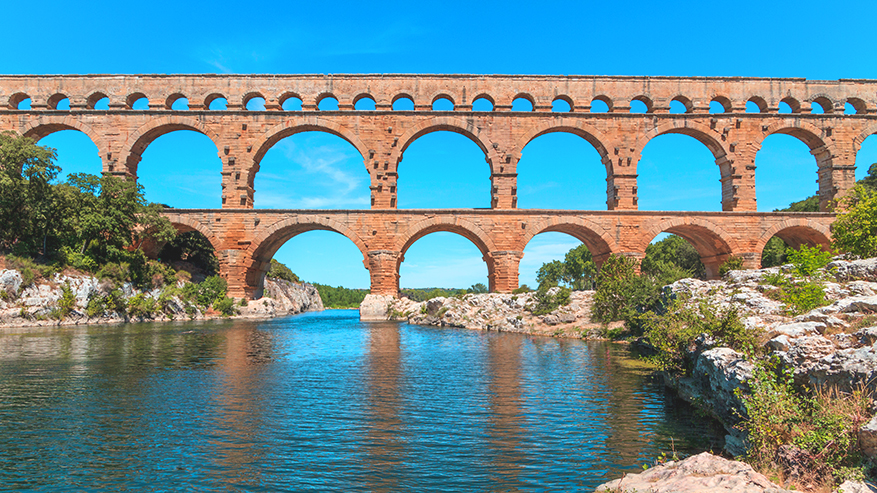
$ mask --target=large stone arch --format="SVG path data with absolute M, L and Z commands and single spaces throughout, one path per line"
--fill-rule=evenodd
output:
M 436 232 L 450 232 L 458 234 L 468 239 L 485 255 L 490 252 L 496 250 L 496 246 L 491 236 L 475 223 L 459 217 L 449 216 L 437 216 L 419 221 L 411 225 L 405 232 L 398 236 L 394 249 L 403 255 L 414 242 L 427 235 Z
M 861 145 L 863 144 L 866 139 L 872 135 L 877 134 L 877 122 L 865 127 L 865 128 L 860 134 L 853 139 L 856 153 L 860 150 Z
M 547 232 L 558 232 L 567 234 L 574 237 L 585 244 L 599 267 L 608 256 L 613 253 L 620 253 L 620 249 L 612 235 L 601 226 L 585 218 L 560 216 L 549 218 L 529 223 L 520 240 L 519 249 L 521 253 L 536 235 Z
M 167 218 L 175 229 L 180 233 L 191 231 L 197 231 L 206 237 L 217 252 L 225 248 L 219 237 L 217 237 L 209 226 L 201 221 L 194 219 L 190 214 L 180 214 L 172 212 L 165 212 L 163 215 Z
M 756 151 L 760 149 L 764 140 L 769 136 L 775 134 L 781 134 L 790 135 L 800 140 L 807 145 L 813 151 L 823 147 L 832 150 L 834 149 L 834 142 L 830 139 L 824 138 L 825 132 L 820 128 L 808 122 L 802 121 L 798 118 L 787 118 L 773 122 L 764 129 L 761 136 L 757 136 L 751 143 L 752 146 Z
M 580 120 L 574 120 L 570 118 L 540 123 L 529 128 L 516 140 L 513 150 L 515 161 L 520 160 L 524 147 L 533 140 L 545 134 L 559 132 L 570 133 L 581 137 L 596 149 L 606 167 L 607 175 L 613 174 L 613 167 L 607 146 L 612 140 L 594 127 Z
M 88 136 L 98 149 L 99 157 L 106 168 L 106 163 L 109 153 L 108 145 L 101 135 L 96 132 L 93 128 L 72 116 L 53 117 L 49 116 L 43 116 L 31 121 L 30 121 L 21 128 L 21 135 L 32 139 L 36 142 L 45 137 L 59 131 L 68 130 L 75 130 L 83 133 Z
M 140 127 L 128 137 L 123 147 L 125 154 L 125 173 L 136 178 L 137 174 L 137 168 L 143 152 L 154 140 L 170 132 L 181 130 L 193 130 L 210 138 L 217 150 L 217 154 L 219 157 L 220 137 L 197 119 L 185 116 L 169 115 L 154 119 Z
M 689 217 L 668 218 L 654 225 L 646 225 L 641 234 L 637 237 L 635 253 L 644 257 L 646 248 L 657 235 L 663 232 L 674 234 L 683 238 L 691 244 L 699 254 L 706 269 L 707 278 L 713 279 L 718 278 L 718 269 L 729 257 L 740 250 L 733 236 L 716 224 L 703 218 Z
M 342 138 L 354 146 L 363 158 L 364 163 L 369 151 L 366 145 L 361 141 L 353 130 L 332 121 L 313 116 L 287 120 L 274 126 L 264 133 L 260 139 L 254 143 L 253 164 L 256 168 L 269 149 L 282 139 L 302 132 L 315 131 L 325 132 Z
M 248 261 L 244 266 L 244 271 L 238 274 L 244 276 L 245 291 L 254 293 L 256 299 L 261 296 L 264 283 L 264 275 L 270 267 L 270 261 L 276 252 L 285 242 L 302 233 L 319 230 L 336 232 L 344 236 L 353 242 L 363 255 L 364 268 L 369 269 L 368 254 L 368 247 L 358 234 L 341 222 L 319 215 L 298 215 L 269 224 L 257 234 L 243 254 Z
M 473 119 L 462 119 L 451 116 L 443 116 L 423 120 L 406 131 L 399 139 L 399 145 L 395 147 L 390 160 L 397 165 L 401 162 L 405 150 L 417 139 L 427 134 L 438 131 L 451 131 L 465 136 L 474 142 L 485 153 L 485 158 L 493 173 L 493 164 L 500 162 L 498 152 L 494 147 L 486 132 L 476 125 Z
M 806 245 L 812 247 L 820 246 L 818 247 L 829 248 L 831 241 L 831 232 L 829 226 L 813 220 L 805 218 L 789 218 L 773 226 L 765 231 L 759 238 L 756 244 L 756 252 L 762 252 L 767 243 L 772 237 L 777 236 L 793 248 L 797 248 L 801 245 Z
M 652 128 L 643 134 L 643 138 L 636 147 L 635 156 L 641 156 L 642 152 L 647 145 L 655 138 L 662 135 L 673 134 L 682 134 L 696 139 L 709 149 L 715 158 L 718 164 L 722 164 L 719 161 L 727 155 L 727 151 L 724 146 L 720 134 L 708 126 L 691 121 L 686 118 L 678 118 L 663 123 Z

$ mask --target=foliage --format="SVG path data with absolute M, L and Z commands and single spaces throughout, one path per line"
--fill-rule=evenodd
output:
M 528 285 L 524 284 L 522 284 L 516 289 L 512 291 L 512 294 L 519 294 L 528 293 L 532 291 L 532 290 Z
M 597 287 L 592 308 L 592 319 L 605 323 L 617 320 L 625 320 L 632 327 L 638 325 L 636 321 L 639 315 L 649 310 L 660 310 L 662 302 L 661 285 L 654 277 L 647 275 L 637 275 L 636 271 L 637 261 L 631 258 L 612 254 L 604 263 L 599 273 Z
M 799 455 L 811 463 L 802 465 L 819 480 L 826 482 L 840 481 L 857 469 L 861 472 L 862 460 L 857 444 L 857 431 L 869 418 L 870 396 L 862 389 L 849 393 L 843 393 L 829 389 L 818 389 L 814 392 L 800 393 L 795 390 L 792 368 L 782 368 L 779 358 L 757 362 L 752 378 L 748 380 L 750 393 L 737 392 L 744 403 L 747 415 L 741 426 L 749 433 L 750 442 L 749 459 L 758 465 L 765 466 L 774 461 L 781 446 L 792 446 L 804 452 Z
M 231 316 L 237 314 L 238 312 L 235 306 L 235 299 L 228 297 L 224 297 L 213 302 L 213 306 L 214 310 L 218 311 L 225 316 Z
M 184 261 L 190 263 L 203 272 L 208 276 L 215 275 L 219 272 L 219 264 L 214 251 L 214 247 L 204 235 L 197 231 L 190 231 L 179 234 L 162 248 L 157 257 L 162 261 L 170 263 L 178 261 Z M 274 262 L 272 258 L 272 267 Z
M 796 250 L 788 249 L 788 260 L 792 265 L 791 278 L 779 273 L 766 275 L 761 282 L 777 287 L 777 289 L 766 293 L 769 297 L 785 303 L 790 314 L 801 314 L 826 304 L 825 293 L 821 280 L 824 274 L 821 270 L 831 261 L 831 253 L 823 251 L 817 247 L 809 247 L 803 245 Z
M 729 272 L 733 270 L 743 270 L 743 258 L 735 256 L 731 256 L 720 266 L 719 271 L 720 276 L 723 276 Z
M 762 252 L 761 262 L 762 268 L 784 265 L 787 263 L 787 257 L 786 253 L 788 246 L 781 238 L 774 236 L 768 240 Z
M 341 287 L 334 287 L 326 285 L 314 284 L 318 291 L 325 308 L 357 308 L 362 302 L 365 297 L 370 291 L 367 289 L 353 289 Z
M 818 270 L 826 266 L 832 260 L 832 253 L 821 250 L 819 247 L 809 247 L 805 245 L 801 245 L 797 250 L 789 250 L 788 255 L 788 260 L 793 266 L 793 273 L 798 276 L 803 277 L 812 277 L 816 275 Z
M 272 258 L 270 262 L 270 267 L 266 277 L 275 279 L 279 279 L 291 282 L 298 283 L 302 282 L 296 274 L 284 264 Z
M 210 276 L 200 283 L 190 283 L 183 286 L 180 295 L 183 300 L 193 303 L 205 309 L 211 306 L 216 302 L 225 298 L 227 290 L 227 282 L 222 278 L 218 276 Z
M 476 283 L 469 288 L 468 292 L 470 293 L 481 294 L 488 293 L 488 287 L 482 283 Z
M 544 286 L 548 287 L 564 285 L 573 290 L 594 289 L 597 273 L 597 268 L 591 254 L 586 245 L 582 244 L 568 251 L 563 262 L 556 260 L 543 264 L 537 272 L 537 281 L 540 287 Z
M 676 300 L 669 304 L 665 313 L 646 312 L 638 319 L 644 335 L 658 351 L 653 360 L 663 370 L 689 371 L 688 365 L 690 361 L 686 356 L 695 339 L 702 334 L 708 335 L 720 345 L 748 353 L 752 353 L 757 345 L 757 333 L 752 329 L 748 329 L 742 321 L 736 308 L 717 309 L 706 301 L 702 301 L 694 308 L 688 306 L 680 300 Z
M 686 277 L 706 278 L 705 268 L 700 259 L 700 255 L 689 242 L 677 235 L 671 235 L 646 247 L 646 254 L 641 263 L 641 269 L 644 274 L 662 277 L 662 272 L 676 268 L 689 272 Z
M 877 256 L 877 190 L 861 186 L 855 186 L 841 201 L 844 212 L 839 215 L 831 227 L 834 247 L 843 252 L 851 253 L 864 258 Z
M 819 198 L 816 194 L 803 200 L 791 203 L 787 208 L 777 210 L 777 212 L 819 212 Z
M 143 293 L 138 293 L 138 294 L 129 298 L 127 307 L 129 316 L 137 318 L 151 318 L 156 310 L 157 306 L 156 300 L 154 298 L 148 297 Z
M 544 315 L 550 313 L 559 307 L 569 305 L 571 292 L 569 288 L 561 287 L 556 290 L 552 290 L 548 286 L 543 284 L 537 290 L 534 294 L 531 305 L 526 308 L 535 315 Z
M 76 298 L 69 284 L 67 282 L 61 286 L 62 294 L 58 302 L 58 308 L 62 318 L 65 317 L 71 313 L 75 307 Z
M 404 288 L 400 290 L 402 295 L 414 301 L 420 302 L 439 297 L 451 297 L 460 296 L 466 294 L 468 290 L 462 289 L 432 288 Z

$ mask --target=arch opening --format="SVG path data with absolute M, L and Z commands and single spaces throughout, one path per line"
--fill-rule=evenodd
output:
M 358 111 L 376 111 L 376 103 L 373 97 L 367 94 L 362 94 L 354 98 L 354 109 Z
M 517 168 L 517 208 L 605 210 L 607 206 L 607 168 L 604 162 L 605 150 L 600 142 L 593 137 L 577 129 L 558 128 L 541 134 L 531 140 L 524 146 Z
M 185 111 L 189 110 L 188 99 L 184 97 L 182 97 L 174 100 L 172 104 L 170 109 L 178 111 Z
M 246 111 L 265 111 L 266 109 L 265 105 L 266 101 L 264 97 L 257 95 L 247 98 L 246 100 L 245 107 Z
M 132 157 L 136 162 L 131 170 L 136 174 L 138 182 L 143 186 L 147 200 L 177 208 L 221 208 L 221 180 L 222 162 L 218 155 L 218 149 L 212 140 L 198 130 L 180 125 L 166 125 L 155 129 L 142 137 L 134 146 Z
M 690 99 L 684 96 L 677 96 L 671 100 L 670 105 L 670 113 L 675 114 L 690 113 L 693 109 L 693 104 Z
M 397 167 L 397 202 L 399 208 L 489 208 L 491 203 L 490 167 L 485 164 L 486 150 L 476 137 L 456 127 L 436 126 L 424 130 L 403 145 Z
M 645 253 L 640 265 L 642 273 L 661 279 L 665 282 L 674 282 L 679 279 L 689 277 L 701 279 L 706 279 L 706 268 L 701 259 L 701 255 L 692 243 L 685 238 L 676 234 L 666 233 L 661 233 L 654 238 L 646 248 Z
M 445 96 L 440 96 L 435 98 L 432 104 L 432 111 L 454 111 L 454 103 L 449 97 Z
M 16 93 L 9 97 L 8 103 L 9 109 L 22 109 L 20 110 L 30 109 L 30 98 L 27 94 L 21 93 Z
M 640 267 L 668 277 L 678 277 L 678 271 L 674 275 L 674 269 L 666 269 L 666 263 L 670 262 L 699 276 L 704 279 L 718 279 L 720 266 L 730 258 L 733 250 L 723 237 L 723 233 L 710 224 L 671 224 L 657 225 L 654 230 L 661 230 L 642 251 L 646 254 Z M 692 247 L 696 254 L 691 252 Z
M 544 284 L 548 287 L 559 285 L 575 290 L 589 290 L 595 288 L 596 277 L 599 267 L 589 246 L 576 236 L 583 236 L 587 237 L 587 233 L 583 231 L 576 235 L 566 231 L 550 231 L 546 230 L 533 236 L 527 243 L 523 251 L 524 255 L 519 264 L 519 289 L 536 289 Z M 609 254 L 598 255 L 601 264 Z
M 532 112 L 534 109 L 534 103 L 530 97 L 526 96 L 518 95 L 512 102 L 512 111 L 519 112 Z
M 697 211 L 722 211 L 722 201 L 721 172 L 715 161 L 724 156 L 724 152 L 720 146 L 706 135 L 690 129 L 679 128 L 652 138 L 643 149 L 637 169 L 638 202 L 640 210 Z
M 356 209 L 368 207 L 370 201 L 369 188 L 369 175 L 363 164 L 363 157 L 349 141 L 332 133 L 312 129 L 283 135 L 272 142 L 258 162 L 257 172 L 249 185 L 254 189 L 254 207 L 272 209 Z
M 96 92 L 89 96 L 86 100 L 86 106 L 88 109 L 99 110 L 109 110 L 109 99 L 107 95 L 101 92 Z
M 227 98 L 223 97 L 218 97 L 211 100 L 207 106 L 208 110 L 213 111 L 226 111 L 228 103 Z
M 58 93 L 48 98 L 47 103 L 48 108 L 54 110 L 70 110 L 70 104 L 69 99 L 65 94 Z
M 279 98 L 282 110 L 287 111 L 302 111 L 302 107 L 303 103 L 301 98 L 297 95 L 286 93 Z
M 34 135 L 39 145 L 54 148 L 57 152 L 56 164 L 61 167 L 61 171 L 58 175 L 59 182 L 66 182 L 69 174 L 84 173 L 100 176 L 103 166 L 98 147 L 87 134 L 73 129 L 58 127 L 60 129 L 49 133 Z
M 141 93 L 133 93 L 126 98 L 126 104 L 129 109 L 136 110 L 149 110 L 149 101 L 145 94 Z
M 844 114 L 867 114 L 867 107 L 865 101 L 861 99 L 857 98 L 849 98 L 845 103 Z
M 494 110 L 494 103 L 493 99 L 485 95 L 477 96 L 473 101 L 472 106 L 472 111 L 479 112 L 490 112 Z
M 653 103 L 651 99 L 645 96 L 640 95 L 636 97 L 631 100 L 630 105 L 630 113 L 651 113 L 653 110 Z
M 834 104 L 831 100 L 826 97 L 817 97 L 811 101 L 811 114 L 820 114 L 833 113 L 834 108 Z
M 216 254 L 215 245 L 200 231 L 187 224 L 171 222 L 178 234 L 173 240 L 162 245 L 150 245 L 142 247 L 149 258 L 155 258 L 172 266 L 175 270 L 188 272 L 191 276 L 191 282 L 199 283 L 208 277 L 220 274 L 220 266 Z
M 807 144 L 798 136 L 783 132 L 779 132 L 765 138 L 755 158 L 755 188 L 758 211 L 767 211 L 780 210 L 788 207 L 792 204 L 810 198 L 805 210 L 818 211 L 818 185 L 814 186 L 814 181 L 818 178 L 816 161 Z
M 319 111 L 337 111 L 339 108 L 338 104 L 338 100 L 332 95 L 329 94 L 325 95 L 321 95 L 317 100 L 317 107 Z
M 604 96 L 598 96 L 592 99 L 590 113 L 607 113 L 611 111 L 612 107 L 612 102 L 608 97 Z
M 800 113 L 801 107 L 800 103 L 797 99 L 790 97 L 786 97 L 779 102 L 778 109 L 778 113 L 785 114 L 790 114 Z
M 761 267 L 764 268 L 785 265 L 788 261 L 788 255 L 791 250 L 797 250 L 803 245 L 810 247 L 819 247 L 827 250 L 830 246 L 830 240 L 822 233 L 807 226 L 792 226 L 778 230 L 764 243 L 761 253 Z
M 766 101 L 762 98 L 758 96 L 753 96 L 747 101 L 746 106 L 746 113 L 766 113 L 768 108 Z
M 856 170 L 855 175 L 857 180 L 861 180 L 869 176 L 870 170 L 871 167 L 877 165 L 877 132 L 867 137 L 863 142 L 856 155 Z
M 474 234 L 462 228 L 446 225 L 427 229 L 410 238 L 402 250 L 397 266 L 399 274 L 399 284 L 403 293 L 411 290 L 432 291 L 436 288 L 447 290 L 462 290 L 478 284 L 485 285 L 490 288 L 490 279 L 493 267 L 486 248 Z
M 571 112 L 573 108 L 573 104 L 571 99 L 566 96 L 557 96 L 552 102 L 552 112 Z
M 414 102 L 412 97 L 403 93 L 402 95 L 397 95 L 392 101 L 392 109 L 395 111 L 414 111 Z
M 731 112 L 732 108 L 731 101 L 727 97 L 721 96 L 715 96 L 710 102 L 709 113 L 714 114 L 723 113 L 727 113 Z

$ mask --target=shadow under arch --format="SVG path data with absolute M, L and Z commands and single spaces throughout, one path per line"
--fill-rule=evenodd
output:
M 368 247 L 356 233 L 340 222 L 322 216 L 309 215 L 294 217 L 278 221 L 268 226 L 256 235 L 245 254 L 250 260 L 250 264 L 246 270 L 246 284 L 254 293 L 254 300 L 262 296 L 265 275 L 270 267 L 270 262 L 279 248 L 285 243 L 299 234 L 318 230 L 335 232 L 351 240 L 363 255 L 363 264 L 365 268 L 369 269 L 368 252 Z
M 763 233 L 756 244 L 756 251 L 762 252 L 770 239 L 775 236 L 781 239 L 791 248 L 796 249 L 802 245 L 806 245 L 810 247 L 820 247 L 827 250 L 831 243 L 831 232 L 828 226 L 803 218 L 798 219 L 792 218 L 786 220 L 781 223 L 774 226 Z
M 401 144 L 391 157 L 392 161 L 397 165 L 402 161 L 405 150 L 417 139 L 427 134 L 440 131 L 449 131 L 463 135 L 475 143 L 485 155 L 485 159 L 493 171 L 494 158 L 498 157 L 497 151 L 493 147 L 486 135 L 481 136 L 481 128 L 476 126 L 472 120 L 467 120 L 451 117 L 437 117 L 423 121 L 406 131 L 399 139 Z M 495 162 L 500 162 L 497 158 Z
M 521 239 L 519 248 L 522 253 L 531 240 L 539 234 L 549 232 L 557 232 L 566 234 L 575 238 L 583 243 L 589 250 L 598 268 L 613 253 L 619 253 L 620 250 L 610 233 L 599 226 L 586 219 L 575 217 L 560 217 L 534 223 L 528 227 Z
M 648 227 L 639 237 L 639 245 L 636 249 L 637 254 L 645 255 L 646 248 L 657 235 L 664 232 L 680 236 L 691 244 L 698 253 L 705 268 L 706 279 L 719 279 L 719 267 L 735 252 L 739 251 L 733 237 L 722 228 L 712 222 L 702 219 L 678 217 L 663 221 L 652 227 Z
M 35 142 L 54 133 L 66 130 L 73 130 L 78 131 L 86 135 L 98 149 L 98 153 L 104 168 L 103 172 L 112 171 L 106 168 L 105 158 L 109 151 L 105 142 L 101 136 L 91 127 L 78 121 L 74 118 L 68 116 L 56 118 L 48 117 L 41 117 L 34 121 L 30 122 L 21 129 L 21 135 L 30 138 Z
M 123 148 L 127 155 L 125 164 L 127 174 L 136 178 L 138 165 L 146 148 L 154 141 L 162 136 L 175 131 L 184 130 L 190 130 L 203 134 L 209 138 L 217 150 L 217 156 L 220 156 L 218 143 L 220 139 L 218 135 L 195 119 L 187 117 L 171 115 L 156 119 L 142 126 L 129 136 Z

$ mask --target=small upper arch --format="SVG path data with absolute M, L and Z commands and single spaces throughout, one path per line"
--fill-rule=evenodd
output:
M 801 109 L 801 105 L 799 101 L 795 98 L 791 96 L 787 96 L 780 101 L 780 103 L 784 103 L 789 106 L 790 113 L 795 114 L 800 113 Z
M 364 92 L 359 94 L 353 98 L 352 102 L 354 106 L 361 100 L 366 99 L 370 99 L 375 102 L 375 98 L 371 94 L 367 92 Z
M 252 101 L 260 97 L 264 102 L 265 96 L 260 92 L 256 91 L 252 91 L 243 95 L 241 102 L 244 109 L 250 109 L 246 106 Z
M 763 97 L 759 96 L 751 96 L 747 101 L 747 103 L 752 103 L 756 108 L 758 113 L 766 113 L 768 110 L 768 105 L 766 101 Z
M 330 92 L 323 92 L 318 95 L 315 99 L 315 103 L 318 110 L 327 111 L 332 111 L 337 110 L 338 100 L 334 94 Z M 324 110 L 321 106 L 322 103 L 330 104 L 333 100 L 334 102 L 333 108 L 328 108 Z
M 519 93 L 514 96 L 511 103 L 513 107 L 513 111 L 533 111 L 535 107 L 535 99 L 531 94 L 527 93 Z M 518 100 L 523 100 L 524 104 L 529 104 L 529 109 L 520 109 L 521 104 L 519 103 L 517 104 L 518 108 L 515 108 L 516 104 Z
M 731 112 L 732 108 L 732 104 L 731 100 L 727 97 L 723 95 L 716 95 L 710 100 L 711 104 L 714 102 L 721 106 L 722 110 L 722 113 L 727 113 Z
M 640 102 L 645 105 L 645 111 L 642 113 L 652 113 L 654 109 L 654 104 L 651 98 L 647 96 L 643 95 L 639 95 L 632 98 L 630 102 Z M 632 106 L 631 108 L 631 112 L 634 112 Z
M 186 96 L 181 93 L 177 92 L 172 94 L 167 97 L 165 101 L 165 105 L 167 109 L 172 109 L 175 102 L 181 99 L 187 99 Z
M 302 102 L 302 98 L 300 94 L 295 92 L 290 91 L 286 91 L 279 95 L 277 99 L 279 104 L 281 108 L 285 108 L 287 102 L 294 99 Z
M 606 107 L 606 112 L 613 112 L 613 100 L 606 95 L 601 94 L 594 97 L 591 104 L 591 108 L 592 108 L 591 112 L 595 112 L 594 107 L 593 101 L 597 101 L 604 104 Z
M 19 109 L 19 104 L 31 97 L 22 92 L 17 92 L 10 96 L 8 102 L 9 108 L 14 109 Z
M 834 101 L 825 95 L 818 95 L 810 100 L 811 105 L 811 113 L 817 113 L 813 111 L 813 104 L 817 104 L 822 111 L 820 112 L 826 114 L 834 112 Z
M 683 110 L 677 113 L 691 113 L 693 109 L 693 104 L 691 100 L 686 96 L 682 95 L 678 95 L 671 99 L 671 107 L 674 101 L 682 106 L 679 108 Z
M 205 97 L 204 102 L 204 108 L 209 110 L 212 103 L 224 99 L 227 103 L 227 98 L 223 94 L 217 93 L 212 93 Z
M 486 93 L 481 93 L 477 95 L 472 99 L 473 105 L 473 111 L 493 111 L 496 105 L 494 98 L 490 95 Z M 475 108 L 482 99 L 490 104 L 490 109 L 483 109 L 479 108 L 477 109 Z
M 56 93 L 48 98 L 47 103 L 48 108 L 53 110 L 57 110 L 59 103 L 66 99 L 69 99 L 68 96 L 62 93 Z
M 134 105 L 141 99 L 146 99 L 148 102 L 148 97 L 144 93 L 140 92 L 136 92 L 129 94 L 126 98 L 126 107 L 129 109 L 134 109 Z
M 95 109 L 97 104 L 102 100 L 109 97 L 105 93 L 100 91 L 96 91 L 87 97 L 86 102 L 86 107 L 89 109 Z
M 574 112 L 574 107 L 573 100 L 567 95 L 557 95 L 552 101 L 552 111 L 569 112 Z M 566 108 L 558 109 L 554 109 L 558 101 L 565 103 Z
M 859 98 L 851 97 L 853 98 L 847 98 L 846 103 L 853 107 L 855 114 L 859 115 L 866 114 L 867 110 L 867 105 L 865 101 Z

